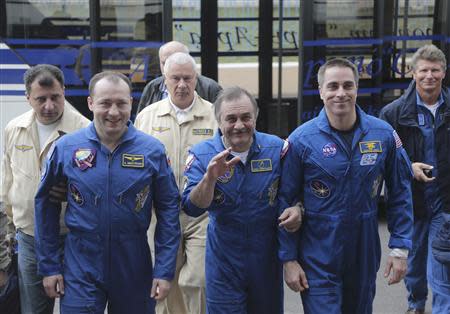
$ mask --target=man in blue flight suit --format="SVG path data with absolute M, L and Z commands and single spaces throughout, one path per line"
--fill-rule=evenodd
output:
M 222 90 L 215 104 L 215 113 L 220 130 L 215 137 L 200 143 L 193 147 L 186 163 L 185 173 L 187 181 L 182 198 L 182 207 L 189 215 L 198 216 L 208 210 L 210 220 L 207 231 L 206 258 L 206 293 L 207 313 L 219 314 L 237 313 L 270 314 L 283 313 L 283 300 L 282 267 L 277 258 L 277 235 L 278 223 L 290 230 L 299 228 L 300 209 L 294 206 L 287 209 L 280 216 L 277 193 L 281 170 L 280 162 L 287 146 L 284 141 L 275 136 L 255 131 L 258 108 L 255 100 L 248 92 L 238 87 L 233 87 Z
M 49 297 L 61 297 L 61 313 L 103 313 L 107 303 L 109 313 L 154 313 L 155 299 L 163 299 L 167 294 L 174 274 L 176 254 L 179 241 L 179 198 L 175 180 L 167 160 L 163 145 L 155 139 L 135 129 L 129 121 L 132 101 L 130 80 L 120 73 L 102 72 L 92 78 L 89 87 L 88 105 L 95 119 L 89 126 L 58 141 L 51 152 L 36 196 L 35 231 L 39 273 L 44 276 L 43 285 Z M 66 239 L 64 264 L 59 260 L 58 243 L 60 207 L 50 201 L 49 190 L 59 182 L 67 182 L 68 202 L 65 219 L 69 232 Z M 155 265 L 153 270 L 146 234 L 150 222 L 152 203 L 155 208 L 158 221 L 155 236 L 156 250 Z
M 380 265 L 381 250 L 378 232 L 377 205 L 383 179 L 387 188 L 387 210 L 388 228 L 391 234 L 388 246 L 392 249 L 388 258 L 384 274 L 391 284 L 399 282 L 406 272 L 406 258 L 411 245 L 412 223 L 412 207 L 410 183 L 412 176 L 409 160 L 395 131 L 385 122 L 367 115 L 356 105 L 358 74 L 355 65 L 345 59 L 336 58 L 328 61 L 319 69 L 318 78 L 320 95 L 325 107 L 317 117 L 298 128 L 289 136 L 289 149 L 284 159 L 280 191 L 280 201 L 282 209 L 300 201 L 304 202 L 305 209 L 303 226 L 297 234 L 285 234 L 285 238 L 281 240 L 280 259 L 284 261 L 285 280 L 292 290 L 301 292 L 305 313 L 354 314 L 372 313 L 372 305 L 375 294 L 376 275 Z
M 414 174 L 414 180 L 412 185 L 413 195 L 414 217 L 413 247 L 408 258 L 408 271 L 405 278 L 405 284 L 408 291 L 408 313 L 423 314 L 428 293 L 427 284 L 427 277 L 433 294 L 432 313 L 450 313 L 450 89 L 441 85 L 446 74 L 447 64 L 445 54 L 434 45 L 425 45 L 417 50 L 412 58 L 412 66 L 413 80 L 403 96 L 383 108 L 379 117 L 390 123 L 397 131 L 411 160 Z

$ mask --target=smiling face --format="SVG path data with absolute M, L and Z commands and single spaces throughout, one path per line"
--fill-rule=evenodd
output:
M 357 94 L 357 84 L 352 70 L 348 67 L 334 66 L 326 69 L 324 73 L 324 77 L 322 85 L 319 87 L 320 97 L 323 100 L 327 114 L 335 117 L 344 117 L 353 113 L 355 109 Z
M 242 95 L 241 97 L 230 101 L 225 101 L 220 105 L 219 124 L 220 129 L 224 137 L 227 146 L 231 146 L 233 151 L 238 152 L 243 152 L 249 149 L 253 141 L 253 135 L 255 131 L 256 123 L 256 114 L 255 109 L 251 101 L 246 95 Z
M 53 80 L 53 84 L 49 86 L 41 86 L 39 83 L 39 79 L 36 79 L 30 86 L 30 91 L 27 95 L 27 99 L 30 105 L 36 113 L 36 117 L 39 122 L 45 125 L 51 124 L 57 121 L 62 116 L 64 108 L 64 89 L 57 80 Z
M 132 105 L 132 99 L 130 95 L 130 88 L 125 82 L 119 79 L 116 82 L 107 77 L 101 79 L 96 83 L 92 93 L 88 98 L 88 103 L 89 109 L 93 112 L 95 128 L 101 139 L 116 140 L 120 138 L 127 129 L 127 123 L 130 118 Z
M 434 62 L 426 60 L 420 59 L 417 63 L 413 71 L 413 77 L 416 83 L 416 88 L 420 96 L 426 93 L 440 93 L 442 86 L 442 82 L 445 77 L 445 71 L 442 64 L 439 62 Z

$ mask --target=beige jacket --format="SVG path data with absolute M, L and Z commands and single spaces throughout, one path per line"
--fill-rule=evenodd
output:
M 197 96 L 194 104 L 185 121 L 181 124 L 178 123 L 175 111 L 169 102 L 168 97 L 147 107 L 138 114 L 135 121 L 135 126 L 140 130 L 157 138 L 165 145 L 178 186 L 181 190 L 184 184 L 183 173 L 189 149 L 194 145 L 203 140 L 211 138 L 218 128 L 217 123 L 215 119 L 213 107 L 211 103 Z
M 45 144 L 44 149 L 40 151 L 39 137 L 37 129 L 35 112 L 31 110 L 10 121 L 7 125 L 4 131 L 4 151 L 2 163 L 1 187 L 0 192 L 0 201 L 5 205 L 7 214 L 12 215 L 15 228 L 29 235 L 34 236 L 34 198 L 40 181 L 41 167 L 42 162 L 54 141 L 65 133 L 69 133 L 88 125 L 89 120 L 77 112 L 65 106 L 64 112 L 57 127 Z

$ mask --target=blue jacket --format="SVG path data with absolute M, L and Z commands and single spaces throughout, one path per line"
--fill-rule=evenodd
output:
M 409 157 L 412 162 L 423 162 L 425 157 L 424 154 L 424 138 L 417 121 L 418 118 L 416 92 L 416 86 L 415 81 L 412 81 L 408 88 L 402 96 L 384 107 L 380 113 L 380 118 L 388 122 L 398 133 L 403 143 L 405 149 Z M 439 124 L 435 126 L 435 142 L 438 174 L 437 181 L 439 188 L 439 194 L 442 198 L 444 211 L 450 212 L 450 89 L 442 86 L 442 95 L 445 103 L 440 109 L 439 113 L 442 117 Z M 425 184 L 414 179 L 412 183 L 413 195 L 414 213 L 416 218 L 426 217 L 425 196 Z
M 98 259 L 102 261 L 101 272 L 108 273 L 109 258 L 123 259 L 126 263 L 141 256 L 112 256 L 110 253 L 115 245 L 120 245 L 121 240 L 136 235 L 147 246 L 146 232 L 150 224 L 152 203 L 158 220 L 155 238 L 156 256 L 153 277 L 170 280 L 174 277 L 176 255 L 180 236 L 179 217 L 179 198 L 175 180 L 167 160 L 163 145 L 156 139 L 139 131 L 130 123 L 118 147 L 112 153 L 99 142 L 93 122 L 88 127 L 66 136 L 57 141 L 49 156 L 35 200 L 35 238 L 39 272 L 45 276 L 62 273 L 62 267 L 58 253 L 58 242 L 60 207 L 49 201 L 49 189 L 60 182 L 67 182 L 68 191 L 65 221 L 70 233 L 94 240 L 92 245 L 98 245 Z M 151 272 L 151 261 L 135 261 L 137 265 L 141 265 Z
M 388 227 L 391 233 L 388 247 L 410 249 L 413 222 L 410 184 L 412 176 L 409 160 L 398 138 L 391 127 L 386 122 L 368 115 L 356 107 L 359 123 L 355 130 L 352 145 L 352 151 L 348 151 L 347 146 L 330 126 L 324 108 L 317 117 L 297 128 L 289 137 L 289 149 L 284 160 L 280 192 L 281 208 L 287 208 L 299 200 L 305 204 L 305 219 L 301 230 L 300 238 L 286 233 L 281 245 L 279 256 L 282 261 L 296 260 L 298 256 L 310 256 L 315 251 L 319 260 L 322 254 L 327 261 L 334 250 L 337 256 L 341 256 L 350 239 L 367 235 L 368 243 L 375 245 L 378 241 L 378 230 L 372 227 L 377 223 L 377 205 L 383 179 L 387 187 L 387 211 Z M 348 251 L 355 253 L 355 247 Z M 296 242 L 300 239 L 300 249 Z
M 207 210 L 209 211 L 210 223 L 214 224 L 217 220 L 229 224 L 240 224 L 251 225 L 257 222 L 264 225 L 276 226 L 278 211 L 278 204 L 277 193 L 279 180 L 281 173 L 280 156 L 284 141 L 273 135 L 255 132 L 254 140 L 249 152 L 246 165 L 239 164 L 233 168 L 231 172 L 224 176 L 219 178 L 216 184 L 213 201 L 208 209 L 199 208 L 190 202 L 189 194 L 202 178 L 209 162 L 213 157 L 225 149 L 221 139 L 221 133 L 217 132 L 214 138 L 204 141 L 194 146 L 191 150 L 190 162 L 185 171 L 188 180 L 182 196 L 182 208 L 188 215 L 199 216 Z

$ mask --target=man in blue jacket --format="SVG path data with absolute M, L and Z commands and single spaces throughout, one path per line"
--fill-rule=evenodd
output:
M 131 112 L 131 83 L 124 75 L 112 72 L 102 72 L 92 78 L 89 87 L 88 105 L 94 116 L 93 123 L 77 132 L 63 137 L 51 150 L 36 198 L 35 233 L 39 273 L 44 276 L 43 285 L 49 297 L 61 297 L 61 313 L 103 313 L 107 303 L 109 313 L 154 313 L 154 299 L 163 299 L 167 294 L 174 274 L 176 254 L 180 235 L 179 225 L 178 190 L 162 144 L 154 138 L 136 130 L 129 120 Z M 58 246 L 60 207 L 50 201 L 49 189 L 60 182 L 67 182 L 68 194 L 68 204 L 65 219 L 69 231 L 65 244 L 65 256 L 63 264 L 59 259 Z M 146 234 L 150 222 L 152 203 L 155 208 L 158 221 L 155 238 L 156 248 L 155 266 L 153 270 Z
M 414 216 L 413 246 L 408 259 L 408 271 L 405 278 L 405 284 L 408 291 L 408 313 L 423 314 L 428 293 L 427 284 L 427 277 L 433 294 L 433 313 L 450 313 L 450 89 L 441 85 L 446 74 L 447 64 L 444 53 L 433 45 L 425 45 L 417 50 L 412 58 L 412 66 L 413 80 L 403 96 L 383 108 L 380 114 L 380 118 L 384 119 L 396 129 L 412 162 L 414 177 L 412 185 L 413 194 Z
M 358 81 L 358 73 L 355 65 L 345 59 L 336 58 L 328 61 L 319 69 L 318 78 L 320 95 L 325 105 L 318 117 L 297 128 L 289 137 L 289 149 L 284 159 L 280 191 L 281 208 L 286 208 L 299 201 L 304 202 L 305 209 L 303 225 L 298 234 L 287 234 L 281 242 L 280 259 L 284 261 L 285 279 L 290 288 L 301 293 L 305 313 L 332 313 L 359 314 L 372 313 L 372 305 L 375 294 L 376 275 L 380 264 L 381 250 L 378 232 L 377 205 L 383 180 L 387 188 L 387 213 L 388 225 L 391 235 L 388 245 L 392 250 L 388 258 L 384 274 L 387 278 L 390 273 L 389 284 L 399 283 L 406 271 L 406 258 L 411 247 L 412 221 L 412 209 L 410 183 L 412 176 L 408 158 L 395 131 L 385 122 L 365 114 L 356 104 Z
M 283 299 L 282 268 L 277 258 L 277 236 L 279 228 L 278 223 L 290 230 L 298 228 L 299 207 L 289 207 L 282 214 L 279 210 L 277 194 L 281 171 L 281 160 L 287 148 L 284 141 L 273 135 L 256 132 L 255 128 L 258 108 L 255 100 L 248 92 L 238 87 L 226 88 L 219 96 L 214 107 L 220 131 L 213 138 L 200 143 L 193 147 L 186 163 L 185 173 L 187 181 L 182 198 L 182 207 L 190 216 L 198 216 L 208 210 L 210 219 L 207 231 L 206 256 L 206 301 L 207 313 L 216 314 L 272 314 L 283 313 Z

